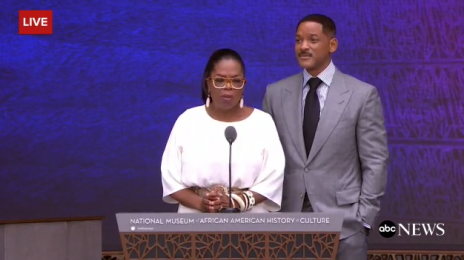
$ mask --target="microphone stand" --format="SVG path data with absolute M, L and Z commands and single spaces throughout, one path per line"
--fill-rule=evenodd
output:
M 232 200 L 233 202 L 232 193 L 232 173 L 231 164 L 232 148 L 232 144 L 231 140 L 227 140 L 229 141 L 229 186 L 228 190 L 229 196 L 229 204 L 228 208 L 224 208 L 219 212 L 222 213 L 240 213 L 240 209 L 236 208 L 233 207 L 233 205 Z

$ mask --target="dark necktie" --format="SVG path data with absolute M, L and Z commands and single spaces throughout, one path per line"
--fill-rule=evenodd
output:
M 322 80 L 318 78 L 311 78 L 308 82 L 310 89 L 306 97 L 305 102 L 303 124 L 303 133 L 306 151 L 306 155 L 309 156 L 309 155 L 313 142 L 319 120 L 320 114 L 320 106 L 318 97 L 316 92 L 317 88 L 322 82 Z

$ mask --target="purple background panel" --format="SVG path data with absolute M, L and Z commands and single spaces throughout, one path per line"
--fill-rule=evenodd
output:
M 235 49 L 243 56 L 248 70 L 245 103 L 259 108 L 267 84 L 300 71 L 293 53 L 295 27 L 299 19 L 308 13 L 323 13 L 333 17 L 337 25 L 340 46 L 334 58 L 335 64 L 343 71 L 376 86 L 382 98 L 388 130 L 391 155 L 388 188 L 378 220 L 446 222 L 447 234 L 443 240 L 395 243 L 395 239 L 383 239 L 375 231 L 370 238 L 371 248 L 416 247 L 431 249 L 460 248 L 464 239 L 464 79 L 464 2 L 460 0 L 411 0 L 369 1 L 365 0 L 283 1 L 258 0 L 254 1 L 70 1 L 2 0 L 0 8 L 0 219 L 104 215 L 104 250 L 120 250 L 120 245 L 115 218 L 115 212 L 171 212 L 177 209 L 161 202 L 160 159 L 168 136 L 176 117 L 186 109 L 200 104 L 200 80 L 207 58 L 215 49 L 227 47 Z M 18 35 L 18 10 L 54 10 L 54 34 L 41 36 Z

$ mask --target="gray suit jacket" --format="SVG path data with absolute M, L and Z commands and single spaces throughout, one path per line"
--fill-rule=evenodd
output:
M 303 77 L 302 73 L 281 80 L 268 86 L 263 103 L 263 110 L 269 113 L 273 118 L 277 127 L 286 158 L 286 163 L 282 207 L 282 212 L 301 212 L 305 189 L 315 212 L 342 212 L 345 216 L 341 239 L 348 237 L 364 229 L 363 223 L 373 226 L 380 207 L 380 198 L 384 195 L 387 179 L 387 163 L 389 154 L 382 107 L 378 92 L 375 87 L 354 78 L 341 72 L 337 69 L 332 80 L 318 126 L 312 148 L 308 158 L 306 158 L 303 136 L 302 115 L 302 95 Z

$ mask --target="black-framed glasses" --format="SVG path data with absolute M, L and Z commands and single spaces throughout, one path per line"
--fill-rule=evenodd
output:
M 209 77 L 211 78 L 207 78 L 207 80 L 211 80 L 213 84 L 213 86 L 217 89 L 225 89 L 228 83 L 233 89 L 242 89 L 244 86 L 246 82 L 246 79 L 244 78 L 234 78 L 214 77 Z

